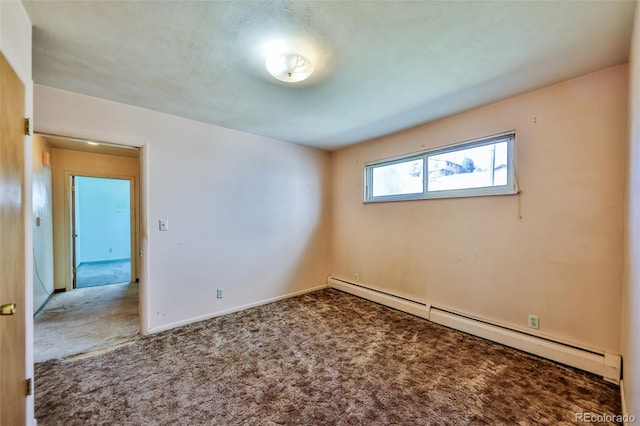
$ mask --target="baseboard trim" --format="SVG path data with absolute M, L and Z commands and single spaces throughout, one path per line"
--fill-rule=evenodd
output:
M 621 413 L 623 416 L 628 413 L 627 408 L 625 392 L 624 385 L 624 381 L 622 378 L 620 381 L 620 385 L 621 409 Z M 628 426 L 629 422 L 628 421 L 624 421 L 624 426 Z
M 430 305 L 422 303 L 372 289 L 340 279 L 333 277 L 329 277 L 327 281 L 328 286 L 363 298 L 407 313 L 427 319 L 429 318 Z
M 146 334 L 153 334 L 172 329 L 176 327 L 182 326 L 233 313 L 279 301 L 327 288 L 327 284 L 310 288 L 263 300 L 227 309 L 222 311 L 190 318 L 185 320 L 179 321 L 148 329 Z
M 551 360 L 602 376 L 606 380 L 619 385 L 621 374 L 621 356 L 617 354 L 606 353 L 578 347 L 525 333 L 521 331 L 502 326 L 432 306 L 428 303 L 421 303 L 345 280 L 329 276 L 327 282 L 328 286 L 398 310 L 418 316 L 445 326 Z
M 123 261 L 131 261 L 131 257 L 123 257 L 119 258 L 105 258 L 87 261 L 80 262 L 77 266 L 78 268 L 82 265 L 94 264 L 105 263 Z
M 619 355 L 604 353 L 600 354 L 555 342 L 490 324 L 477 321 L 432 307 L 430 314 L 430 320 L 439 324 L 530 353 L 551 360 L 602 376 L 606 380 L 618 384 L 620 377 L 620 365 L 621 359 Z

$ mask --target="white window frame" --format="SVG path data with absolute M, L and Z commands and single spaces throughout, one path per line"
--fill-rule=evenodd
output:
M 399 201 L 429 199 L 484 196 L 507 195 L 518 194 L 515 165 L 515 130 L 504 133 L 458 143 L 405 155 L 368 162 L 364 165 L 364 203 Z M 431 156 L 488 145 L 503 141 L 507 143 L 507 181 L 506 185 L 486 187 L 430 191 L 428 187 L 428 158 Z M 423 193 L 373 196 L 373 170 L 378 167 L 388 166 L 398 163 L 411 161 L 423 158 Z

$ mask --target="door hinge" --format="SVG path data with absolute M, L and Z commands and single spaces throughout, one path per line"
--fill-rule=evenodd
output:
M 30 136 L 31 136 L 32 132 L 31 123 L 31 119 L 29 118 L 25 118 L 25 135 Z
M 33 389 L 32 383 L 32 379 L 30 378 L 26 380 L 26 396 L 28 396 L 32 395 Z

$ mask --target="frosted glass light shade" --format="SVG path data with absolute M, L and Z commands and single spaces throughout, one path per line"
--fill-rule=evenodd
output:
M 275 78 L 281 81 L 288 82 L 298 82 L 306 79 L 312 74 L 314 67 L 312 63 L 305 57 L 296 53 L 284 53 L 267 56 L 265 65 L 268 72 Z

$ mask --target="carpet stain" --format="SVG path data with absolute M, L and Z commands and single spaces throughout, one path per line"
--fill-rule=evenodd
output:
M 477 338 L 334 290 L 327 289 L 140 338 L 114 350 L 79 359 L 49 361 L 35 365 L 35 406 L 38 425 L 280 425 L 419 425 L 438 424 L 469 425 L 488 424 L 555 425 L 576 423 L 576 413 L 621 414 L 619 388 L 595 376 Z

